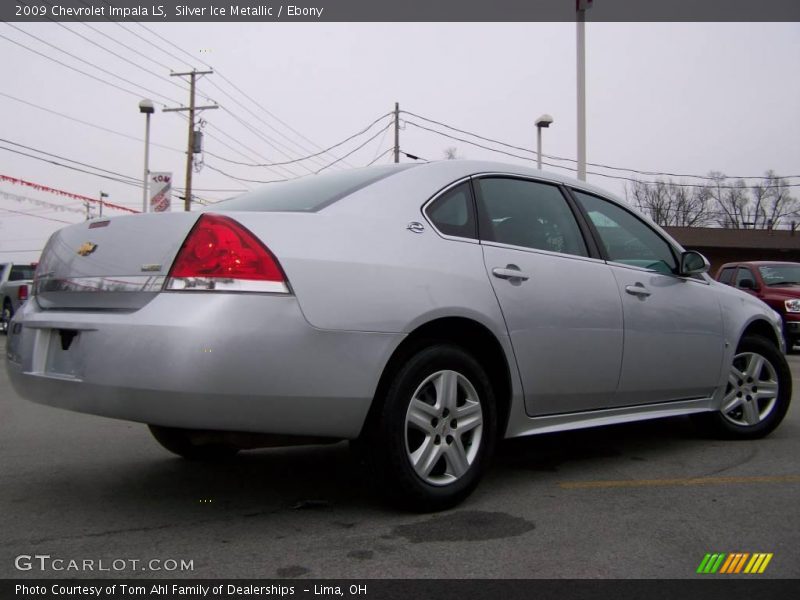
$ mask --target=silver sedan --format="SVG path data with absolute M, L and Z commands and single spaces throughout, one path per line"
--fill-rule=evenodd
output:
M 757 438 L 775 429 L 787 411 L 792 391 L 778 315 L 760 301 L 707 277 L 708 262 L 696 252 L 687 252 L 653 223 L 604 191 L 580 182 L 520 166 L 468 161 L 382 166 L 278 183 L 218 204 L 202 212 L 139 215 L 95 220 L 61 229 L 50 238 L 39 263 L 32 296 L 10 325 L 6 365 L 18 394 L 42 404 L 146 423 L 162 446 L 186 458 L 222 458 L 246 448 L 347 439 L 362 452 L 383 493 L 417 511 L 452 507 L 474 490 L 499 438 L 688 414 L 703 428 L 730 438 Z

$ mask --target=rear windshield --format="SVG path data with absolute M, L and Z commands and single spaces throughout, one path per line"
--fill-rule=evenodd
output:
M 34 276 L 35 266 L 29 265 L 13 265 L 10 272 L 9 277 L 9 281 L 13 281 L 32 280 Z
M 292 181 L 274 183 L 231 199 L 213 204 L 213 210 L 275 212 L 279 211 L 300 212 L 310 212 L 317 211 L 363 188 L 389 176 L 414 166 L 413 164 L 391 164 L 318 175 L 311 175 Z

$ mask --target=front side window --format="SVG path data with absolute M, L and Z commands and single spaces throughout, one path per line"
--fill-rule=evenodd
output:
M 736 274 L 735 283 L 736 287 L 741 287 L 742 281 L 749 280 L 752 285 L 749 287 L 753 287 L 755 284 L 755 278 L 752 272 L 749 268 L 745 267 L 740 267 Z
M 600 237 L 609 261 L 647 269 L 667 274 L 677 273 L 677 262 L 671 247 L 666 240 L 636 216 L 613 203 L 592 195 L 573 190 L 574 194 L 594 225 Z
M 480 235 L 483 240 L 542 250 L 588 257 L 588 252 L 577 222 L 562 193 L 556 186 L 532 181 L 510 178 L 488 177 L 476 180 L 481 228 Z
M 476 222 L 469 182 L 465 182 L 452 188 L 444 193 L 435 200 L 425 209 L 425 213 L 437 229 L 443 234 L 448 235 L 469 238 L 477 238 Z

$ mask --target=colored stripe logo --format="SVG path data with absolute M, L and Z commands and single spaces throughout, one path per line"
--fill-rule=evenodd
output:
M 707 553 L 698 567 L 696 572 L 700 574 L 760 574 L 765 572 L 767 566 L 773 557 L 773 553 Z

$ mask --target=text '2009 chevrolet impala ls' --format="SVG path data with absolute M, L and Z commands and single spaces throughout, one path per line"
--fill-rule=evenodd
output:
M 472 492 L 490 459 L 496 439 L 686 414 L 710 431 L 732 438 L 757 438 L 771 432 L 783 419 L 791 398 L 791 376 L 785 359 L 780 317 L 759 300 L 707 277 L 708 262 L 696 252 L 685 252 L 655 225 L 603 191 L 577 181 L 518 166 L 472 161 L 446 161 L 425 164 L 380 166 L 281 183 L 219 203 L 204 212 L 137 215 L 77 224 L 54 233 L 42 254 L 31 298 L 14 318 L 7 346 L 7 367 L 15 389 L 25 398 L 57 407 L 146 423 L 162 446 L 189 459 L 230 456 L 243 447 L 324 439 L 356 439 L 387 496 L 417 510 L 451 507 Z

